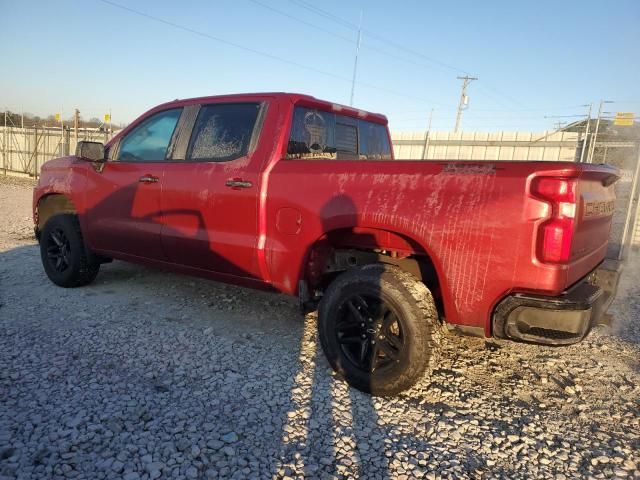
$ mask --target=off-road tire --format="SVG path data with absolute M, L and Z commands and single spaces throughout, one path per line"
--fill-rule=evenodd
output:
M 381 264 L 372 264 L 350 270 L 342 274 L 330 284 L 319 306 L 318 326 L 319 336 L 323 350 L 332 368 L 353 387 L 376 396 L 393 396 L 411 387 L 433 369 L 438 359 L 441 342 L 442 330 L 433 297 L 427 287 L 412 275 L 394 266 Z M 382 370 L 366 372 L 356 366 L 349 358 L 340 344 L 338 329 L 338 324 L 344 316 L 340 307 L 354 295 L 376 295 L 391 308 L 397 312 L 396 316 L 403 332 L 403 351 L 397 360 L 388 360 L 389 364 Z
M 72 288 L 87 285 L 95 279 L 100 269 L 100 263 L 88 250 L 84 242 L 77 215 L 71 214 L 58 214 L 49 219 L 42 230 L 40 237 L 40 250 L 42 263 L 46 274 L 52 282 L 61 287 Z M 59 257 L 52 258 L 52 252 L 57 245 L 55 238 L 58 242 L 62 236 L 66 245 L 64 258 L 66 266 L 55 265 Z

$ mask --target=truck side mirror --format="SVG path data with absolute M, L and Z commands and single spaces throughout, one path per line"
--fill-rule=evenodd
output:
M 76 147 L 76 151 L 75 155 L 76 157 L 95 162 L 105 162 L 105 151 L 103 143 L 90 141 L 79 141 Z

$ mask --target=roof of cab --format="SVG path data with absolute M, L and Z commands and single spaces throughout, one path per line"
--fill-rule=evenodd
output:
M 312 96 L 298 93 L 278 92 L 260 92 L 258 93 L 250 93 L 230 94 L 179 99 L 164 103 L 152 109 L 153 110 L 174 106 L 179 106 L 196 103 L 218 102 L 226 100 L 234 101 L 243 100 L 257 100 L 272 97 L 287 98 L 294 104 L 300 104 L 311 107 L 355 117 L 360 118 L 387 125 L 388 121 L 385 115 L 366 111 L 332 102 L 322 100 Z

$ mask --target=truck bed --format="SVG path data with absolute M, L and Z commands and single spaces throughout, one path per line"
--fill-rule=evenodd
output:
M 437 271 L 446 320 L 450 323 L 481 327 L 488 331 L 493 307 L 507 294 L 515 292 L 557 295 L 592 271 L 604 258 L 612 215 L 608 209 L 614 197 L 612 182 L 616 179 L 616 170 L 610 167 L 562 162 L 472 161 L 380 161 L 282 160 L 276 163 L 268 178 L 266 253 L 271 279 L 279 291 L 294 293 L 302 266 L 290 261 L 295 258 L 305 258 L 311 245 L 329 231 L 350 232 L 344 237 L 355 248 L 377 248 L 402 254 L 427 253 Z M 571 177 L 576 179 L 578 187 L 574 213 L 576 217 L 570 259 L 564 263 L 544 263 L 539 258 L 536 242 L 538 228 L 551 214 L 551 206 L 531 193 L 531 182 L 538 176 Z M 299 224 L 298 232 L 286 226 L 287 221 Z M 395 232 L 386 236 L 379 231 Z

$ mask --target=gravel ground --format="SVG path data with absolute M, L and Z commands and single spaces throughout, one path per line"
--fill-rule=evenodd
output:
M 332 374 L 316 344 L 314 315 L 302 318 L 293 299 L 150 270 L 119 262 L 104 266 L 94 285 L 70 291 L 56 287 L 45 278 L 30 228 L 31 183 L 0 175 L 0 478 L 154 479 L 159 478 L 426 478 L 640 478 L 640 268 L 638 258 L 628 263 L 614 310 L 615 328 L 598 327 L 581 345 L 556 348 L 447 336 L 442 361 L 432 377 L 408 393 L 392 399 L 376 399 L 350 389 Z

